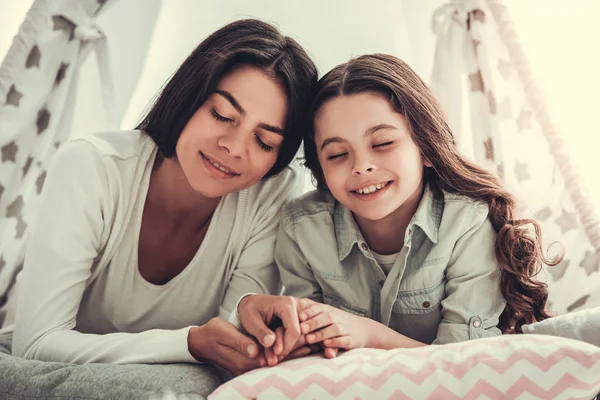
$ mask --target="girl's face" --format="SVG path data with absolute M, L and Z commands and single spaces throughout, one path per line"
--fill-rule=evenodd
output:
M 177 158 L 190 185 L 198 192 L 208 197 L 218 197 L 247 188 L 262 178 L 275 164 L 283 138 L 287 109 L 287 96 L 282 87 L 272 78 L 259 69 L 249 66 L 242 66 L 235 69 L 220 80 L 216 90 L 195 113 L 184 127 L 176 146 Z
M 320 108 L 315 120 L 315 139 L 318 157 L 327 186 L 336 199 L 355 214 L 369 220 L 379 220 L 391 214 L 405 204 L 413 206 L 419 202 L 421 197 L 424 165 L 431 166 L 429 162 L 425 160 L 417 146 L 413 141 L 404 117 L 394 111 L 389 101 L 383 95 L 367 92 L 358 94 L 339 96 L 328 101 Z

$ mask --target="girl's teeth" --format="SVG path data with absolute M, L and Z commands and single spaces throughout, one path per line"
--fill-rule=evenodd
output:
M 375 192 L 376 191 L 381 189 L 387 185 L 385 183 L 381 183 L 376 185 L 371 185 L 367 187 L 359 189 L 356 192 L 360 194 L 370 194 Z

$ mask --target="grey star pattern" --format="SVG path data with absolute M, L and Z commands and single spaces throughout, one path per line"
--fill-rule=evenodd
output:
M 50 118 L 50 114 L 46 108 L 44 108 L 38 111 L 36 124 L 37 128 L 37 133 L 38 135 L 44 132 L 47 128 L 49 124 Z
M 477 51 L 477 47 L 481 42 L 481 41 L 476 39 L 472 39 L 473 49 L 474 47 L 475 51 Z
M 580 267 L 584 268 L 587 275 L 590 276 L 591 274 L 600 270 L 600 255 L 595 254 L 590 251 L 586 251 L 583 259 L 580 264 Z
M 492 138 L 491 137 L 486 140 L 483 143 L 485 151 L 485 158 L 488 160 L 494 161 L 494 150 Z
M 485 23 L 485 19 L 486 15 L 485 14 L 481 9 L 476 9 L 472 12 L 473 18 L 473 20 L 481 22 L 481 23 Z
M 15 238 L 18 239 L 24 238 L 23 237 L 27 227 L 27 223 L 25 222 L 21 216 L 20 215 L 17 219 L 16 232 Z
M 544 222 L 552 215 L 552 211 L 550 207 L 546 207 L 540 210 L 535 213 L 535 219 Z
M 35 67 L 40 68 L 40 64 L 41 54 L 39 49 L 37 45 L 34 45 L 31 50 L 26 60 L 26 64 L 25 65 L 27 69 Z
M 526 180 L 529 180 L 530 178 L 528 170 L 528 164 L 517 161 L 515 164 L 515 171 L 514 171 L 518 181 L 520 183 Z
M 0 255 L 0 272 L 6 264 L 6 263 L 2 255 Z
M 497 111 L 497 106 L 496 102 L 495 97 L 492 91 L 488 91 L 488 96 L 489 110 L 492 115 L 495 115 Z
M 498 176 L 502 181 L 504 178 L 504 164 L 502 161 L 497 167 L 497 172 Z
M 55 83 L 58 87 L 64 78 L 65 78 L 67 70 L 70 64 L 61 62 L 61 64 L 57 72 L 57 74 L 55 79 Z
M 7 208 L 6 213 L 6 217 L 11 217 L 18 218 L 21 216 L 21 212 L 23 205 L 23 201 L 22 196 L 18 196 Z
M 570 230 L 574 229 L 578 226 L 577 216 L 577 212 L 569 212 L 564 209 L 563 208 L 561 216 L 554 221 L 559 225 L 561 229 L 561 233 L 564 234 Z
M 506 60 L 499 59 L 498 66 L 499 71 L 501 75 L 504 79 L 509 79 L 511 74 L 512 68 L 511 63 L 508 61 L 504 61 Z
M 472 74 L 469 75 L 470 86 L 470 90 L 473 92 L 479 91 L 484 92 L 484 84 L 482 78 L 481 72 L 479 69 L 476 73 Z
M 517 123 L 518 131 L 520 132 L 531 128 L 531 111 L 523 110 L 521 110 L 518 116 L 516 121 Z
M 10 161 L 15 162 L 16 160 L 16 154 L 18 150 L 18 146 L 16 145 L 14 141 L 13 141 L 1 148 L 1 161 L 4 162 Z
M 548 267 L 548 271 L 554 280 L 555 281 L 562 279 L 566 271 L 566 270 L 570 263 L 570 260 L 564 260 L 564 259 L 557 265 Z
M 14 84 L 12 84 L 7 94 L 7 96 L 5 102 L 6 105 L 12 105 L 16 107 L 20 106 L 20 100 L 23 96 L 23 94 L 17 90 Z
M 4 192 L 4 187 L 1 183 L 0 186 L 0 200 L 1 200 L 3 192 Z
M 61 15 L 52 15 L 53 26 L 53 30 L 61 30 L 65 32 L 68 36 L 71 42 L 74 38 L 75 24 L 74 24 L 63 16 Z
M 23 176 L 25 176 L 29 170 L 34 160 L 32 157 L 28 156 L 27 160 L 22 170 L 23 170 Z
M 575 310 L 580 308 L 586 304 L 588 299 L 589 299 L 590 295 L 586 295 L 584 296 L 573 303 L 569 306 L 567 308 L 567 312 L 570 312 L 575 311 Z
M 38 195 L 41 193 L 45 181 L 46 175 L 46 171 L 43 171 L 38 177 L 36 180 L 36 191 Z

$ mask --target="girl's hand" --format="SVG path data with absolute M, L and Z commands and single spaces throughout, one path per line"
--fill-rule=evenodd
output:
M 367 347 L 369 339 L 368 330 L 365 324 L 371 321 L 325 304 L 316 304 L 302 311 L 299 316 L 301 323 L 301 333 L 306 336 L 306 342 L 312 344 L 321 342 L 325 348 L 325 357 L 332 358 L 336 356 L 337 352 L 327 348 L 344 349 L 348 350 Z

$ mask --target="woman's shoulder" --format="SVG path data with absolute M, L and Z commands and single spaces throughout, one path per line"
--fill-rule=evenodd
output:
M 105 156 L 123 160 L 141 156 L 148 148 L 154 148 L 154 142 L 145 132 L 137 130 L 132 130 L 128 131 L 113 131 L 99 132 L 73 138 L 65 143 L 62 147 L 64 152 L 74 152 L 78 151 L 95 153 L 100 157 Z
M 86 181 L 91 182 L 96 182 L 99 190 L 112 192 L 119 191 L 123 188 L 130 188 L 139 172 L 140 168 L 145 168 L 153 153 L 155 146 L 151 138 L 141 131 L 117 131 L 96 133 L 70 139 L 61 146 L 53 158 L 49 170 L 49 174 L 58 176 L 74 183 Z

